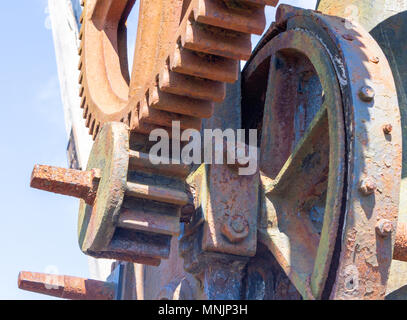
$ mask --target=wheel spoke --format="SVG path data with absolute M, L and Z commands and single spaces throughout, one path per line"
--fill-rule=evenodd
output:
M 288 187 L 292 177 L 296 174 L 299 168 L 301 168 L 303 163 L 309 155 L 310 145 L 312 145 L 312 139 L 318 132 L 325 119 L 327 119 L 327 107 L 324 103 L 313 119 L 303 136 L 297 144 L 294 150 L 281 169 L 275 179 L 271 179 L 265 176 L 262 177 L 263 186 L 266 194 L 278 193 Z

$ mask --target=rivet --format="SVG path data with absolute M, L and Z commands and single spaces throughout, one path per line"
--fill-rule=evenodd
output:
M 371 62 L 377 64 L 381 61 L 380 60 L 379 57 L 376 56 L 372 56 L 370 59 Z
M 362 181 L 359 189 L 362 194 L 366 196 L 373 194 L 377 188 L 375 183 L 372 179 L 368 178 Z
M 385 237 L 389 236 L 394 230 L 394 227 L 392 222 L 386 219 L 382 219 L 378 221 L 375 228 L 378 235 Z
M 386 134 L 390 134 L 392 131 L 392 126 L 391 124 L 387 124 L 383 126 L 383 132 Z
M 366 102 L 370 102 L 374 99 L 375 95 L 374 89 L 372 87 L 368 86 L 364 86 L 360 88 L 359 95 L 360 99 Z

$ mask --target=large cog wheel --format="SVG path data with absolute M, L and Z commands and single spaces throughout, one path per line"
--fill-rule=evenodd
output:
M 214 102 L 221 102 L 225 96 L 225 84 L 234 82 L 238 79 L 239 69 L 239 60 L 248 60 L 251 54 L 251 34 L 262 34 L 266 23 L 264 9 L 265 5 L 277 5 L 277 0 L 247 0 L 243 1 L 219 0 L 181 0 L 141 1 L 140 6 L 138 30 L 134 64 L 131 76 L 128 71 L 126 33 L 126 22 L 136 0 L 85 0 L 83 13 L 81 17 L 80 78 L 82 100 L 81 105 L 91 135 L 95 138 L 104 123 L 114 121 L 121 121 L 130 126 L 131 130 L 148 134 L 155 128 L 170 127 L 173 120 L 180 120 L 182 129 L 190 128 L 201 129 L 201 118 L 208 118 L 213 114 Z
M 344 19 L 282 5 L 278 8 L 276 25 L 268 31 L 243 72 L 243 110 L 244 128 L 261 128 L 260 165 L 263 196 L 259 230 L 259 241 L 266 245 L 299 292 L 304 298 L 359 299 L 383 299 L 386 292 L 386 285 L 393 254 L 395 232 L 384 235 L 380 230 L 383 223 L 396 228 L 400 187 L 402 149 L 400 115 L 393 76 L 385 55 L 367 31 L 355 24 L 349 29 Z

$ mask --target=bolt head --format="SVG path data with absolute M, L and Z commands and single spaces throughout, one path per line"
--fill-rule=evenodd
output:
M 362 194 L 366 196 L 370 195 L 374 193 L 377 187 L 375 182 L 372 179 L 368 178 L 362 181 L 359 189 Z
M 392 222 L 386 219 L 382 219 L 378 221 L 376 225 L 376 230 L 377 234 L 383 237 L 388 237 L 394 230 L 394 226 Z
M 222 234 L 231 242 L 234 243 L 243 241 L 248 236 L 249 232 L 249 225 L 247 219 L 243 215 L 237 214 L 236 215 L 230 216 L 229 216 L 228 220 L 224 223 L 221 229 Z
M 380 62 L 380 58 L 376 56 L 372 56 L 370 59 L 371 62 L 377 64 Z
M 383 126 L 383 130 L 385 134 L 390 134 L 392 131 L 392 126 L 391 124 L 387 124 Z
M 359 96 L 362 101 L 369 102 L 373 101 L 373 100 L 375 96 L 375 92 L 373 88 L 369 86 L 362 86 L 359 92 Z

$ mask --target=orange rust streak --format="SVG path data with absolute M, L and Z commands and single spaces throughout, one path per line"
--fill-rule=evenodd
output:
M 98 184 L 100 177 L 100 172 L 97 168 L 89 171 L 84 171 L 41 165 L 35 165 L 32 174 L 30 187 L 46 191 L 79 198 L 84 200 L 88 204 L 92 206 L 95 200 Z

